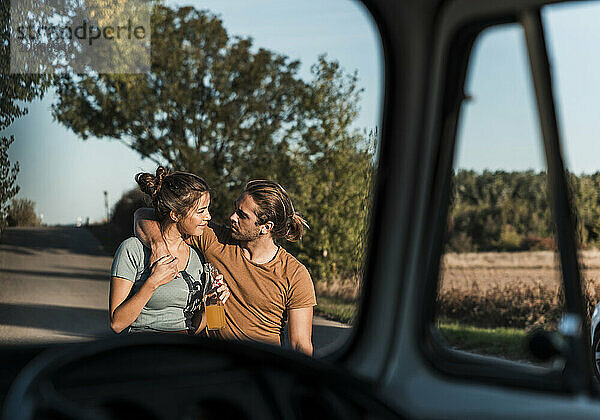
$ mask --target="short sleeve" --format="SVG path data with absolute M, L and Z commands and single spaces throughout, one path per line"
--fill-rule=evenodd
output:
M 317 304 L 314 286 L 308 270 L 300 263 L 290 279 L 290 288 L 288 296 L 287 309 L 297 309 L 315 306 Z
M 202 236 L 195 236 L 195 235 L 190 237 L 188 242 L 190 246 L 194 248 L 196 250 L 202 253 L 204 253 L 203 243 L 202 238 L 203 234 Z
M 135 282 L 138 273 L 143 265 L 144 257 L 144 253 L 143 246 L 139 240 L 135 238 L 129 238 L 121 243 L 115 254 L 111 269 L 111 277 L 117 277 L 129 280 Z
M 191 236 L 189 243 L 191 246 L 205 254 L 212 244 L 218 241 L 214 230 L 218 225 L 215 225 L 209 222 L 209 226 L 205 228 L 200 236 Z

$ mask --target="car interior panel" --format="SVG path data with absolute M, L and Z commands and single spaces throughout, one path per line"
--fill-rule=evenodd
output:
M 142 417 L 150 419 L 234 418 L 249 419 L 527 418 L 572 419 L 600 417 L 600 394 L 593 364 L 596 346 L 600 347 L 600 310 L 587 320 L 577 233 L 563 136 L 555 90 L 556 86 L 542 8 L 557 2 L 538 0 L 362 0 L 362 6 L 376 27 L 382 47 L 383 98 L 377 165 L 362 289 L 358 298 L 358 312 L 347 341 L 321 357 L 309 357 L 285 348 L 247 342 L 228 342 L 182 335 L 121 334 L 88 342 L 1 345 L 2 375 L 0 394 L 4 419 L 100 419 Z M 548 181 L 548 207 L 556 234 L 557 275 L 564 298 L 564 313 L 555 331 L 533 331 L 526 338 L 536 363 L 468 351 L 449 344 L 439 325 L 436 298 L 440 290 L 440 274 L 444 269 L 448 221 L 452 210 L 453 174 L 464 109 L 472 99 L 466 87 L 478 41 L 486 31 L 511 24 L 523 37 L 535 114 Z

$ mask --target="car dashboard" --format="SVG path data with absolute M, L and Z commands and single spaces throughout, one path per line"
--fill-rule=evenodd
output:
M 288 351 L 250 343 L 229 343 L 184 337 L 137 335 L 53 348 L 39 355 L 23 369 L 11 387 L 5 401 L 4 418 L 71 418 L 108 419 L 139 417 L 150 419 L 234 418 L 239 419 L 302 419 L 317 418 L 340 419 L 398 418 L 398 414 L 379 400 L 374 386 L 325 361 L 319 361 Z

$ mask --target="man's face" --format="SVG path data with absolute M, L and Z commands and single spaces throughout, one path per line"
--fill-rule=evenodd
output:
M 261 226 L 257 225 L 258 219 L 255 213 L 256 205 L 251 196 L 243 194 L 234 202 L 234 211 L 230 218 L 232 233 L 232 238 L 239 241 L 248 242 L 257 239 L 261 233 Z

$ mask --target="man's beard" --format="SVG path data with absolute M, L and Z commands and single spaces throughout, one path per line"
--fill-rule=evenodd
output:
M 233 239 L 243 242 L 249 242 L 254 240 L 260 237 L 260 228 L 257 226 L 255 230 L 250 230 L 250 229 L 243 231 L 237 231 L 233 229 L 231 230 Z

